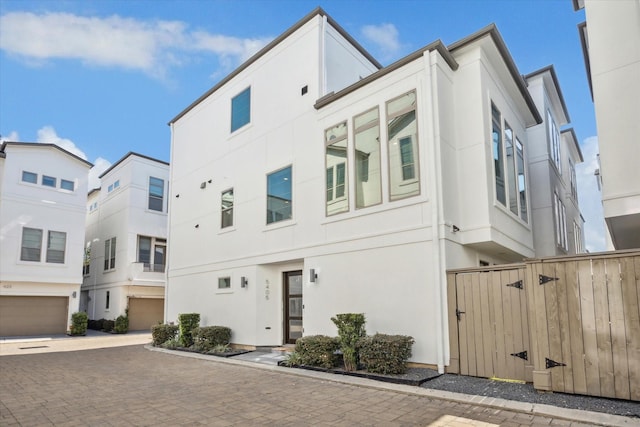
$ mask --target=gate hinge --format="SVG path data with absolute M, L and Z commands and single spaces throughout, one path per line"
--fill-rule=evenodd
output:
M 545 364 L 547 369 L 548 369 L 561 366 L 566 366 L 566 364 L 561 362 L 557 362 L 548 358 L 545 358 Z
M 459 308 L 456 308 L 456 316 L 458 321 L 462 320 L 461 319 L 461 314 L 465 314 L 465 312 L 464 311 L 460 311 Z
M 520 358 L 524 360 L 528 360 L 528 353 L 527 351 L 524 351 L 516 353 L 512 353 L 509 355 Z
M 539 275 L 539 284 L 541 285 L 551 281 L 556 281 L 560 279 L 556 277 L 551 277 L 543 275 Z
M 518 289 L 523 289 L 523 280 L 518 280 L 518 281 L 511 283 L 510 283 L 505 286 L 510 287 L 514 287 Z

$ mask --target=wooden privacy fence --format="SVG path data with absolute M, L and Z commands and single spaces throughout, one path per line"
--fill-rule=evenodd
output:
M 448 271 L 448 286 L 451 361 L 448 371 L 466 375 L 507 378 L 531 381 L 536 389 L 640 401 L 640 251 L 622 251 L 601 254 L 526 260 L 523 264 Z

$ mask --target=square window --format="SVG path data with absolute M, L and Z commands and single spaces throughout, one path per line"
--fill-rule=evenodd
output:
M 292 166 L 287 167 L 272 173 L 267 176 L 267 224 L 287 220 L 292 218 L 292 186 L 291 182 L 292 170 Z
M 219 278 L 218 279 L 218 289 L 230 289 L 231 287 L 231 281 L 230 277 L 221 277 Z
M 67 190 L 70 191 L 74 191 L 75 187 L 75 183 L 74 182 L 69 180 L 61 179 L 61 189 Z
M 232 111 L 231 112 L 231 132 L 236 131 L 250 122 L 250 108 L 251 88 L 249 87 L 234 97 L 231 102 Z
M 22 181 L 25 182 L 30 183 L 37 184 L 37 174 L 35 173 L 30 172 L 26 171 L 23 171 L 22 174 Z
M 44 175 L 43 174 L 42 180 L 42 184 L 43 186 L 47 186 L 55 188 L 57 185 L 57 178 Z

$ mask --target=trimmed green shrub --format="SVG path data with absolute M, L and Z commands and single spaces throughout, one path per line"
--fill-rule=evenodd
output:
M 339 358 L 335 353 L 339 348 L 339 343 L 337 338 L 330 337 L 322 335 L 315 335 L 313 336 L 308 336 L 297 339 L 294 352 L 294 356 L 290 356 L 289 360 L 297 364 L 311 366 L 318 366 L 329 369 L 336 366 Z
M 177 349 L 182 345 L 180 340 L 177 336 L 168 340 L 161 344 L 160 343 L 160 347 L 167 349 L 173 350 Z
M 197 327 L 192 330 L 192 334 L 193 344 L 196 350 L 206 352 L 211 350 L 216 347 L 229 345 L 231 338 L 231 329 L 223 326 L 206 326 L 204 327 Z
M 112 332 L 115 326 L 115 321 L 113 320 L 109 320 L 103 319 L 102 324 L 102 331 L 107 332 Z
M 185 347 L 189 347 L 193 345 L 193 340 L 192 333 L 193 329 L 199 327 L 200 317 L 200 313 L 183 313 L 178 316 L 180 335 L 179 335 L 181 343 Z
M 346 313 L 344 314 L 338 314 L 331 319 L 338 328 L 338 332 L 340 347 L 342 351 L 345 370 L 349 371 L 353 371 L 357 370 L 358 360 L 358 353 L 357 344 L 360 339 L 366 336 L 365 323 L 365 315 L 361 313 Z
M 115 321 L 114 329 L 113 329 L 115 333 L 122 334 L 124 334 L 128 332 L 129 322 L 128 316 L 121 315 L 120 314 Z
M 86 335 L 87 328 L 88 324 L 88 315 L 84 312 L 76 312 L 72 314 L 72 323 L 70 329 L 70 335 Z
M 178 334 L 178 325 L 161 324 L 153 325 L 151 329 L 152 337 L 152 346 L 160 346 L 164 343 L 168 341 L 176 338 Z
M 413 338 L 409 336 L 397 335 L 375 334 L 375 335 L 363 338 L 358 342 L 360 362 L 365 366 L 366 370 L 373 373 L 390 374 L 401 374 L 406 372 L 407 361 L 412 355 L 411 349 L 414 342 Z

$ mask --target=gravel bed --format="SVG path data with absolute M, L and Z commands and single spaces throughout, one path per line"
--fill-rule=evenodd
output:
M 492 397 L 523 402 L 543 404 L 567 408 L 606 413 L 639 418 L 640 424 L 640 402 L 561 393 L 537 392 L 531 384 L 519 384 L 474 377 L 449 374 L 445 374 L 424 382 L 421 387 L 425 388 Z

